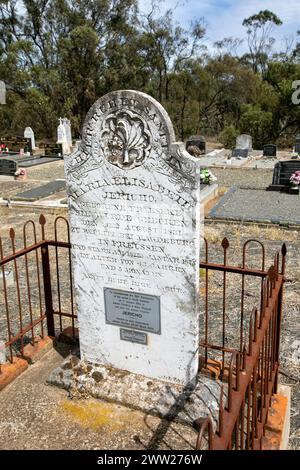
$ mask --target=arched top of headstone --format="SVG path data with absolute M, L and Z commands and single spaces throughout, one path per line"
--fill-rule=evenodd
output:
M 118 133 L 118 130 L 124 135 L 125 141 L 124 143 L 128 145 L 135 143 L 134 137 L 139 137 L 144 138 L 147 142 L 153 138 L 157 137 L 154 133 L 155 126 L 160 134 L 166 134 L 168 147 L 176 140 L 172 123 L 166 111 L 160 103 L 150 96 L 142 92 L 131 90 L 121 90 L 119 91 L 111 92 L 98 99 L 90 109 L 86 117 L 83 129 L 83 143 L 88 147 L 91 143 L 93 132 L 98 130 L 99 124 L 104 132 L 106 138 L 106 129 L 110 129 Z M 131 136 L 126 136 L 127 127 L 131 127 L 133 132 Z M 113 115 L 118 128 L 115 129 L 112 122 Z M 127 141 L 131 137 L 133 142 Z M 147 137 L 147 132 L 149 135 L 149 140 Z M 100 138 L 104 135 L 101 133 Z
M 155 99 L 144 93 L 131 90 L 122 90 L 109 93 L 96 101 L 87 114 L 83 128 L 81 145 L 66 161 L 66 172 L 79 179 L 88 172 L 98 168 L 103 165 L 116 169 L 130 171 L 142 166 L 151 167 L 160 171 L 164 171 L 163 166 L 171 167 L 181 173 L 183 178 L 190 178 L 195 169 L 195 165 L 199 165 L 197 159 L 186 152 L 183 143 L 176 143 L 173 125 L 165 109 Z

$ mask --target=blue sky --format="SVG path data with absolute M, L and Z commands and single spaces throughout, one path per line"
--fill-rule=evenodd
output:
M 278 15 L 283 22 L 282 26 L 277 27 L 273 35 L 277 40 L 283 44 L 285 37 L 295 37 L 297 30 L 300 30 L 300 0 L 197 0 L 166 0 L 160 0 L 161 12 L 167 9 L 173 9 L 178 2 L 179 4 L 174 13 L 175 18 L 182 26 L 188 26 L 191 20 L 204 16 L 207 26 L 207 45 L 209 46 L 216 41 L 224 38 L 230 36 L 242 38 L 245 37 L 245 29 L 242 25 L 243 19 L 264 9 L 269 9 Z M 141 10 L 148 11 L 151 0 L 139 0 Z

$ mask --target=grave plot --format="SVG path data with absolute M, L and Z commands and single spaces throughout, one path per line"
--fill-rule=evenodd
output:
M 35 187 L 31 189 L 16 194 L 12 196 L 12 200 L 23 201 L 35 201 L 44 198 L 61 191 L 65 189 L 65 180 L 55 180 L 41 186 Z
M 213 208 L 208 215 L 208 218 L 238 221 L 262 222 L 278 224 L 295 225 L 300 225 L 300 199 L 298 195 L 281 194 L 274 192 L 267 192 L 263 190 L 248 189 L 242 189 L 233 187 L 227 192 Z
M 298 184 L 292 184 L 291 178 L 296 172 L 300 172 L 300 161 L 296 160 L 291 160 L 283 162 L 279 162 L 275 165 L 274 169 L 273 178 L 272 184 L 267 188 L 270 191 L 283 191 L 283 192 L 299 194 L 299 188 L 300 178 Z

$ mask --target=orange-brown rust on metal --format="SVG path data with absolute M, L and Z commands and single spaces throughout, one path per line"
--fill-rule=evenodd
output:
M 2 364 L 1 366 L 0 381 L 0 391 L 14 380 L 23 372 L 28 368 L 28 363 L 25 359 L 19 358 L 14 356 L 11 363 Z
M 283 442 L 284 428 L 288 406 L 288 398 L 280 394 L 277 394 L 272 397 L 271 406 L 269 410 L 267 422 L 265 428 L 266 430 L 265 435 L 262 440 L 262 450 L 283 450 Z

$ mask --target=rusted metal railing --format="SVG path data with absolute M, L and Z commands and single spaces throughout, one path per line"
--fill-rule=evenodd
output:
M 270 268 L 266 271 L 266 255 L 264 245 L 256 240 L 247 240 L 241 248 L 242 256 L 240 265 L 228 263 L 230 242 L 225 237 L 221 244 L 220 263 L 214 262 L 219 252 L 215 248 L 210 260 L 208 242 L 204 239 L 202 259 L 200 266 L 202 302 L 201 313 L 203 332 L 200 344 L 200 368 L 209 370 L 213 363 L 219 367 L 219 377 L 224 383 L 221 395 L 218 429 L 213 433 L 212 421 L 208 418 L 200 427 L 196 448 L 201 448 L 208 433 L 207 445 L 211 449 L 257 449 L 261 448 L 271 397 L 277 391 L 282 301 L 286 252 L 286 246 L 282 246 L 281 253 L 276 253 Z M 46 237 L 46 219 L 41 215 L 38 226 L 32 219 L 23 226 L 23 246 L 17 248 L 15 232 L 12 228 L 7 238 L 0 240 L 0 285 L 2 280 L 0 311 L 0 339 L 6 350 L 8 360 L 12 362 L 14 355 L 23 355 L 27 343 L 33 344 L 46 334 L 54 337 L 70 325 L 74 337 L 77 319 L 74 307 L 71 252 L 68 221 L 61 216 L 55 219 L 51 238 Z M 254 267 L 250 266 L 252 260 L 258 256 Z
M 0 287 L 2 279 L 0 320 L 1 324 L 0 333 L 0 340 L 4 341 L 4 346 L 8 352 L 8 360 L 12 362 L 14 354 L 23 356 L 25 346 L 29 343 L 33 345 L 37 341 L 45 336 L 45 330 L 49 336 L 54 336 L 61 332 L 65 326 L 62 319 L 66 318 L 71 321 L 72 331 L 75 337 L 75 330 L 76 316 L 74 310 L 71 255 L 71 248 L 69 236 L 69 223 L 64 217 L 58 217 L 54 223 L 54 240 L 46 239 L 45 228 L 46 220 L 42 214 L 39 220 L 39 241 L 36 222 L 29 220 L 23 227 L 23 246 L 16 250 L 15 230 L 11 229 L 4 247 L 4 240 L 0 238 Z M 65 241 L 59 240 L 58 223 L 64 235 Z M 66 285 L 62 302 L 61 281 L 62 277 Z M 63 303 L 68 304 L 67 311 L 63 311 Z M 5 255 L 5 251 L 9 251 L 9 255 Z
M 266 273 L 264 269 L 265 263 L 265 254 L 263 249 L 262 260 L 262 268 L 260 272 L 252 273 L 245 266 L 245 248 L 249 242 L 245 243 L 243 251 L 242 276 L 242 306 L 245 297 L 244 276 L 249 275 L 261 277 L 261 293 L 259 307 L 252 309 L 249 321 L 247 344 L 243 342 L 245 338 L 241 335 L 244 330 L 242 319 L 240 325 L 240 348 L 231 352 L 231 357 L 227 371 L 224 359 L 224 342 L 222 346 L 222 361 L 220 365 L 220 378 L 227 383 L 227 405 L 223 407 L 223 391 L 219 411 L 219 421 L 218 428 L 212 436 L 212 423 L 210 419 L 205 420 L 200 428 L 196 445 L 197 449 L 206 448 L 213 450 L 237 449 L 235 450 L 256 450 L 262 448 L 272 397 L 277 391 L 279 363 L 280 335 L 280 330 L 282 315 L 282 300 L 284 280 L 286 249 L 285 243 L 281 251 L 282 261 L 279 267 L 280 254 L 276 253 L 273 264 Z M 208 350 L 218 348 L 213 345 L 208 345 L 206 340 L 204 345 L 206 352 L 206 361 L 205 366 L 209 368 Z M 245 316 L 242 308 L 241 319 Z M 221 269 L 217 265 L 211 269 Z M 208 436 L 208 443 L 204 440 L 205 436 Z M 207 261 L 203 266 L 208 269 Z M 223 248 L 227 250 L 227 245 L 223 244 Z M 206 322 L 208 319 L 208 312 L 206 312 Z M 222 288 L 226 291 L 225 283 Z M 206 328 L 206 338 L 208 333 Z

